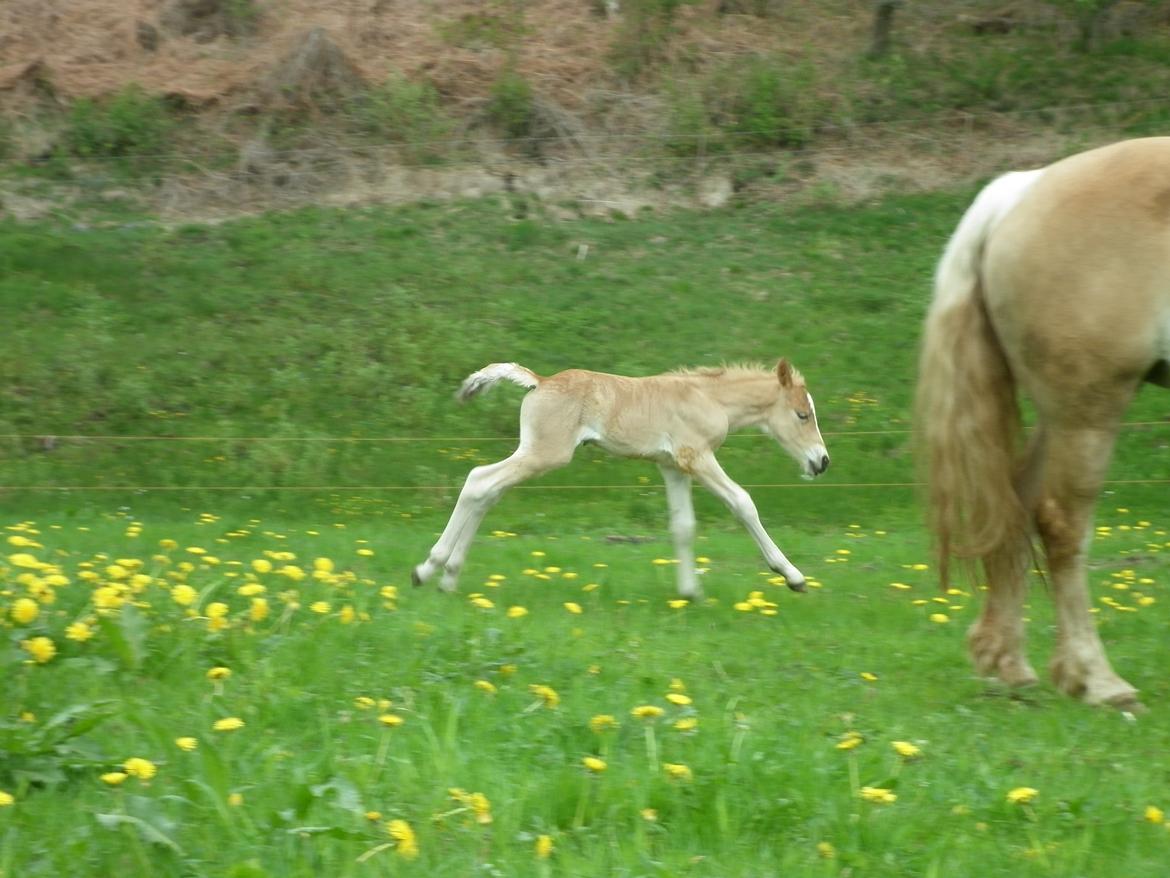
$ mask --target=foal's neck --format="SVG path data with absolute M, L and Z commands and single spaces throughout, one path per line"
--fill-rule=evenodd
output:
M 759 425 L 764 421 L 770 408 L 775 404 L 780 388 L 776 375 L 770 371 L 766 372 L 725 372 L 719 375 L 700 376 L 704 391 L 726 409 L 730 430 Z

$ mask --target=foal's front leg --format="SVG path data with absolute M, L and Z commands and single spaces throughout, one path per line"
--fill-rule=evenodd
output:
M 693 548 L 695 521 L 691 492 L 691 477 L 669 464 L 661 464 L 660 469 L 663 475 L 670 516 L 670 528 L 678 564 L 677 576 L 678 590 L 683 597 L 694 599 L 700 597 L 702 592 L 696 575 Z
M 691 467 L 691 473 L 707 488 L 724 502 L 757 543 L 769 567 L 775 572 L 783 576 L 792 591 L 805 592 L 805 577 L 787 558 L 766 532 L 761 523 L 755 505 L 747 491 L 729 477 L 712 454 L 706 454 L 696 460 Z

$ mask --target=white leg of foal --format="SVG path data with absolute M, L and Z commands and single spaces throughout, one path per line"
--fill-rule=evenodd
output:
M 442 569 L 443 575 L 440 586 L 444 591 L 454 591 L 457 586 L 458 576 L 476 532 L 486 513 L 497 501 L 505 489 L 522 481 L 532 472 L 518 453 L 506 459 L 493 464 L 477 467 L 469 473 L 447 525 L 425 561 L 414 569 L 412 579 L 415 585 L 421 585 Z
M 702 592 L 696 574 L 693 550 L 695 530 L 695 518 L 691 493 L 691 478 L 673 466 L 661 465 L 660 469 L 663 475 L 670 517 L 670 528 L 678 567 L 677 572 L 678 592 L 684 597 L 694 599 L 700 597 Z
M 692 466 L 692 474 L 707 488 L 724 502 L 739 521 L 744 525 L 759 547 L 768 566 L 774 571 L 784 577 L 789 588 L 795 591 L 805 591 L 805 577 L 795 566 L 790 563 L 762 526 L 755 505 L 747 491 L 730 478 L 712 455 L 706 455 Z

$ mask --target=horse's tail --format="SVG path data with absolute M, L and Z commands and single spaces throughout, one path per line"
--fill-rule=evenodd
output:
M 489 389 L 501 380 L 508 380 L 527 389 L 536 388 L 542 379 L 534 372 L 516 363 L 493 363 L 469 375 L 463 382 L 456 396 L 460 402 L 465 402 L 472 397 Z
M 920 355 L 916 405 L 917 433 L 928 492 L 928 522 L 933 532 L 942 585 L 948 585 L 949 559 L 983 559 L 1006 550 L 1016 554 L 1028 536 L 1026 513 L 1016 486 L 1016 465 L 1020 418 L 1014 379 L 985 307 L 981 266 L 985 243 L 996 223 L 1014 206 L 1041 171 L 1005 174 L 986 187 L 967 211 L 948 244 L 936 272 L 933 301 L 928 312 Z

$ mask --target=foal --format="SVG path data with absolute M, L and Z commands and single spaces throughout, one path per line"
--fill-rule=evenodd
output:
M 471 470 L 447 526 L 424 562 L 413 569 L 412 580 L 418 586 L 442 569 L 441 589 L 453 591 L 476 531 L 487 512 L 507 488 L 568 463 L 579 445 L 590 441 L 619 456 L 647 458 L 657 462 L 664 478 L 678 568 L 678 591 L 689 599 L 700 595 L 693 554 L 695 522 L 691 496 L 692 476 L 719 497 L 752 535 L 770 568 L 784 577 L 790 589 L 803 592 L 806 580 L 765 532 L 749 494 L 723 471 L 714 454 L 732 430 L 755 425 L 774 438 L 802 467 L 805 479 L 824 473 L 830 461 L 817 424 L 813 401 L 799 372 L 782 358 L 775 369 L 741 366 L 678 371 L 650 377 L 633 378 L 583 370 L 569 370 L 544 378 L 515 363 L 494 363 L 465 379 L 456 397 L 463 402 L 504 379 L 531 390 L 521 405 L 519 446 L 509 458 Z

